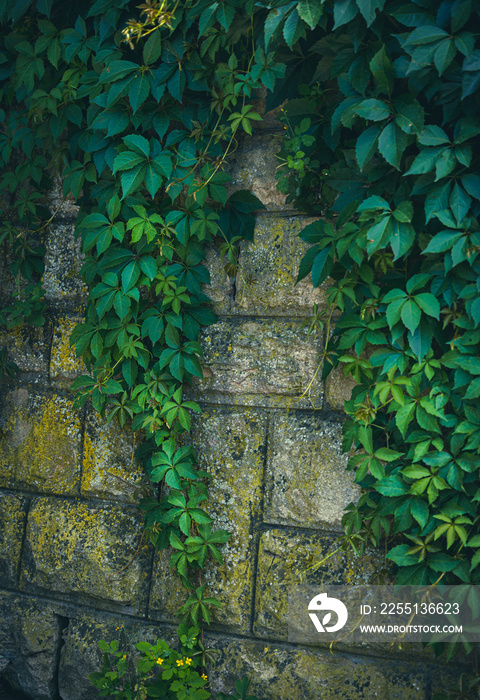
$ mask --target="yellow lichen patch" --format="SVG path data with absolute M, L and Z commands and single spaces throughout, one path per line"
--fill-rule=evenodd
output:
M 79 470 L 80 422 L 73 409 L 71 402 L 61 397 L 55 395 L 51 397 L 33 396 L 20 405 L 10 407 L 10 412 L 0 445 L 0 471 L 8 485 L 13 484 L 42 492 L 64 494 L 78 494 Z
M 17 571 L 20 558 L 24 526 L 24 522 L 26 507 L 25 499 L 9 494 L 0 494 L 0 580 L 3 585 L 15 586 L 17 582 Z
M 72 331 L 81 319 L 61 318 L 56 325 L 53 338 L 50 363 L 50 372 L 51 378 L 56 380 L 67 379 L 71 379 L 85 371 L 85 366 L 81 358 L 76 358 L 75 347 L 70 347 L 69 341 Z
M 131 435 L 114 423 L 107 424 L 99 419 L 96 414 L 90 414 L 87 419 L 84 441 L 81 491 L 82 495 L 121 500 L 134 503 L 138 502 L 138 496 L 137 491 L 143 476 L 141 470 L 135 463 L 135 449 Z
M 82 502 L 60 501 L 43 498 L 34 502 L 29 514 L 27 530 L 27 555 L 22 575 L 22 583 L 28 590 L 29 585 L 67 594 L 88 596 L 129 606 L 137 612 L 141 609 L 145 595 L 147 545 L 143 546 L 131 565 L 127 566 L 138 546 L 142 533 L 142 517 L 135 511 L 109 505 L 96 505 Z

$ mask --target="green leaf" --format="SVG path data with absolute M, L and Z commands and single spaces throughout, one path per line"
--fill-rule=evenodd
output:
M 160 29 L 156 29 L 149 37 L 145 43 L 143 50 L 143 60 L 144 64 L 149 65 L 155 63 L 161 54 L 161 42 Z
M 370 26 L 374 21 L 376 17 L 376 10 L 383 10 L 385 4 L 385 0 L 356 0 L 358 6 L 368 26 Z
M 401 312 L 401 318 L 403 322 L 410 332 L 413 333 L 420 323 L 421 313 L 420 308 L 413 299 L 407 299 L 402 307 Z
M 378 144 L 378 149 L 387 162 L 388 163 L 398 169 L 400 169 L 400 163 L 402 155 L 407 145 L 408 136 L 398 127 L 396 123 L 391 122 L 384 128 L 379 137 Z
M 378 138 L 381 127 L 379 126 L 372 126 L 361 133 L 356 142 L 356 156 L 358 164 L 361 170 L 370 162 L 377 149 Z
M 383 495 L 391 497 L 401 496 L 407 493 L 409 489 L 408 485 L 398 476 L 394 475 L 385 478 L 375 484 L 375 490 L 376 490 Z
M 300 18 L 306 22 L 311 27 L 309 28 L 314 29 L 323 13 L 324 0 L 301 0 L 297 5 L 297 10 Z
M 388 105 L 380 100 L 371 98 L 362 101 L 355 109 L 355 111 L 359 116 L 371 121 L 382 121 L 390 116 L 390 109 Z
M 359 12 L 357 5 L 355 0 L 336 0 L 333 4 L 334 20 L 335 20 L 334 29 L 336 29 L 352 20 Z

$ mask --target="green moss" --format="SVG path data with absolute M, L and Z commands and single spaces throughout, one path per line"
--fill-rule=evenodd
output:
M 22 486 L 42 492 L 73 495 L 78 493 L 79 483 L 80 419 L 73 410 L 71 401 L 55 395 L 51 397 L 31 396 L 27 394 L 22 403 L 15 401 L 9 403 L 7 422 L 0 443 L 0 484 L 8 486 Z

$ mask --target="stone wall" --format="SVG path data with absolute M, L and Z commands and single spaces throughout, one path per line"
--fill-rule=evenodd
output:
M 308 281 L 294 284 L 304 245 L 297 235 L 308 219 L 287 207 L 275 187 L 276 153 L 281 135 L 274 122 L 266 121 L 264 128 L 246 142 L 230 165 L 235 187 L 251 189 L 268 207 L 257 219 L 255 242 L 242 244 L 239 273 L 234 281 L 227 279 L 215 250 L 209 253 L 212 298 L 219 321 L 202 334 L 207 378 L 193 390 L 204 411 L 195 421 L 192 438 L 204 467 L 212 476 L 210 509 L 217 525 L 234 533 L 224 550 L 225 565 L 208 568 L 205 577 L 223 604 L 207 634 L 207 643 L 221 651 L 211 677 L 213 690 L 232 691 L 234 680 L 247 674 L 260 700 L 369 699 L 426 700 L 458 674 L 421 647 L 408 645 L 391 653 L 387 647 L 339 645 L 333 654 L 326 648 L 287 644 L 287 585 L 304 577 L 314 583 L 359 583 L 373 581 L 385 565 L 380 551 L 360 557 L 336 551 L 343 508 L 359 495 L 340 449 L 342 404 L 352 387 L 335 373 L 323 387 L 319 374 L 322 338 L 308 335 L 301 321 L 311 313 L 313 303 L 325 305 L 324 290 L 313 290 Z M 74 412 L 69 386 L 83 368 L 68 345 L 69 334 L 81 315 L 86 292 L 77 274 L 81 260 L 73 232 L 76 207 L 64 203 L 49 236 L 44 283 L 52 309 L 43 328 L 3 333 L 0 339 L 22 370 L 18 381 L 2 387 L 0 423 L 0 669 L 9 685 L 36 700 L 91 700 L 98 697 L 86 677 L 99 666 L 98 639 L 174 639 L 175 615 L 184 594 L 169 570 L 169 557 L 142 541 L 142 516 L 135 506 L 143 477 L 133 463 L 131 440 L 116 427 L 103 424 L 90 409 Z M 328 561 L 315 572 L 308 568 L 328 555 Z M 8 293 L 8 276 L 4 275 L 4 293 Z

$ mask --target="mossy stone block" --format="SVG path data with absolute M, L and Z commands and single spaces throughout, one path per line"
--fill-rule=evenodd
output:
M 253 241 L 243 241 L 241 245 L 240 264 L 236 279 L 236 291 L 232 311 L 241 314 L 253 314 L 296 317 L 304 318 L 312 315 L 313 304 L 317 303 L 319 307 L 326 306 L 325 290 L 321 288 L 314 288 L 309 277 L 296 284 L 301 259 L 309 247 L 298 236 L 300 231 L 313 220 L 302 217 L 288 217 L 267 214 L 258 216 Z
M 251 680 L 249 695 L 254 695 L 263 700 L 388 700 L 388 684 L 383 661 L 364 658 L 349 658 L 342 655 L 331 655 L 328 650 L 320 652 L 286 646 L 268 642 L 258 642 L 244 639 L 240 640 L 217 642 L 222 649 L 222 654 L 215 666 L 212 676 L 212 688 L 214 692 L 231 692 L 236 679 L 246 676 Z M 418 695 L 419 700 L 425 700 L 426 695 Z
M 57 659 L 61 641 L 61 626 L 59 618 L 47 602 L 28 599 L 4 592 L 0 592 L 0 648 L 2 655 L 10 662 L 3 673 L 11 688 L 20 691 L 35 700 L 52 700 L 56 699 L 56 679 Z
M 282 146 L 283 132 L 270 133 L 259 132 L 250 136 L 246 136 L 233 154 L 229 157 L 226 170 L 232 176 L 232 182 L 228 188 L 232 191 L 242 189 L 250 190 L 268 209 L 279 210 L 287 208 L 285 204 L 286 196 L 276 189 L 277 180 L 275 176 L 279 165 L 277 154 Z
M 79 237 L 75 237 L 74 224 L 65 222 L 52 225 L 46 244 L 45 261 L 45 269 L 43 277 L 43 283 L 46 299 L 58 308 L 67 308 L 74 311 L 81 312 L 87 296 L 87 289 L 80 277 L 80 270 L 83 260 L 83 256 L 81 252 L 81 241 Z
M 288 587 L 304 582 L 310 585 L 345 585 L 380 584 L 379 577 L 384 569 L 382 552 L 370 550 L 357 557 L 351 549 L 345 552 L 340 549 L 339 539 L 328 533 L 313 533 L 287 532 L 283 530 L 271 529 L 263 533 L 260 540 L 256 584 L 254 632 L 260 636 L 288 639 Z
M 321 362 L 321 348 L 317 339 L 307 335 L 307 331 L 299 321 L 286 321 L 282 319 L 259 319 L 229 318 L 221 320 L 203 331 L 201 341 L 204 351 L 204 363 L 208 369 L 209 377 L 198 385 L 198 396 L 217 403 L 227 403 L 241 405 L 309 407 L 322 405 L 322 388 L 319 378 Z
M 143 473 L 140 467 L 135 463 L 134 454 L 135 449 L 131 435 L 126 430 L 122 430 L 116 422 L 107 423 L 99 417 L 96 412 L 89 411 L 86 418 L 84 437 L 81 494 L 87 497 L 95 497 L 108 500 L 117 500 L 132 503 L 138 503 L 138 490 L 143 477 Z
M 17 585 L 18 571 L 20 562 L 22 542 L 26 519 L 27 499 L 21 496 L 7 493 L 0 493 L 0 581 L 3 586 L 14 587 Z
M 81 317 L 73 318 L 64 316 L 58 319 L 55 325 L 52 343 L 50 361 L 50 378 L 60 386 L 64 386 L 69 387 L 73 379 L 83 373 L 86 373 L 86 369 L 82 360 L 76 356 L 75 348 L 70 346 L 69 340 L 72 332 L 76 325 L 82 321 Z
M 68 495 L 75 495 L 79 492 L 80 466 L 81 425 L 78 414 L 73 410 L 71 401 L 55 394 L 51 395 L 33 394 L 23 387 L 7 393 L 4 414 L 5 423 L 0 442 L 0 486 L 23 488 L 40 492 Z
M 22 568 L 21 585 L 23 589 L 30 592 L 59 594 L 68 600 L 99 605 L 105 609 L 119 609 L 132 614 L 143 614 L 145 606 L 149 555 L 149 547 L 144 544 L 135 558 L 131 561 L 138 548 L 142 534 L 142 517 L 135 509 L 111 505 L 41 498 L 33 502 L 28 517 L 24 559 Z
M 262 492 L 264 449 L 266 434 L 266 416 L 250 408 L 243 411 L 211 408 L 195 421 L 192 441 L 198 451 L 201 466 L 213 477 L 209 487 L 210 500 L 207 509 L 213 520 L 213 529 L 224 529 L 233 534 L 227 544 L 221 547 L 224 565 L 209 562 L 202 577 L 208 585 L 209 594 L 219 599 L 223 608 L 214 608 L 212 612 L 214 624 L 240 632 L 248 632 L 253 594 L 254 565 L 256 544 L 255 527 L 261 516 L 260 511 Z M 178 607 L 185 599 L 185 594 L 175 577 L 170 572 L 169 562 L 170 554 L 166 552 L 157 556 L 149 610 L 161 619 L 172 619 Z
M 336 529 L 341 530 L 341 521 L 346 505 L 358 499 L 359 489 L 353 482 L 353 473 L 346 471 L 347 456 L 341 454 L 341 423 L 316 413 L 279 412 L 273 415 L 270 427 L 267 463 L 267 481 L 265 505 L 265 522 L 273 524 L 282 524 L 302 527 Z
M 328 376 L 325 383 L 325 397 L 327 406 L 336 411 L 344 411 L 344 403 L 351 398 L 352 390 L 358 384 L 349 376 L 346 378 L 342 368 L 339 367 L 332 370 Z

